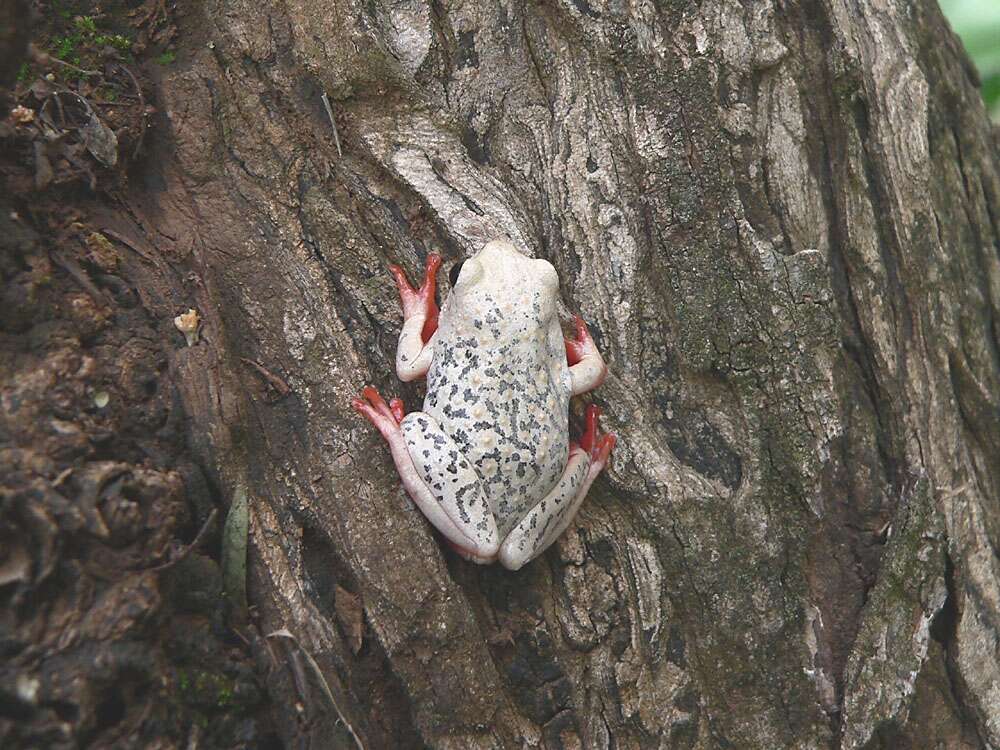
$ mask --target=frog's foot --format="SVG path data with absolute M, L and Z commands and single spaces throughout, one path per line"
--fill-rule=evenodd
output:
M 601 412 L 598 406 L 590 404 L 586 412 L 586 429 L 580 441 L 580 449 L 588 453 L 591 459 L 590 474 L 595 477 L 605 466 L 612 450 L 616 444 L 617 438 L 614 433 L 600 433 L 599 420 Z
M 391 443 L 394 437 L 401 435 L 399 425 L 404 415 L 404 405 L 401 399 L 397 398 L 392 399 L 388 405 L 373 386 L 366 386 L 362 391 L 362 398 L 353 399 L 351 403 L 353 408 L 367 418 L 379 431 L 385 439 Z
M 427 256 L 424 281 L 418 289 L 414 289 L 410 284 L 403 270 L 397 265 L 390 265 L 389 270 L 395 279 L 399 292 L 403 309 L 404 323 L 414 318 L 422 320 L 421 337 L 422 343 L 426 344 L 437 329 L 439 310 L 435 300 L 436 282 L 436 273 L 442 262 L 440 255 L 432 253 Z
M 595 344 L 583 319 L 579 316 L 575 316 L 575 329 L 574 338 L 564 340 L 571 378 L 573 396 L 593 389 L 602 384 L 607 374 L 607 369 L 603 359 Z

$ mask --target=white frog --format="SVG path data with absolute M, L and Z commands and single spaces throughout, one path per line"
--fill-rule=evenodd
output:
M 608 370 L 582 319 L 577 317 L 574 339 L 564 339 L 557 315 L 558 279 L 554 267 L 545 260 L 528 258 L 506 240 L 493 240 L 471 258 L 451 268 L 452 289 L 439 313 L 435 301 L 435 274 L 442 261 L 438 255 L 428 255 L 424 282 L 418 290 L 411 287 L 399 266 L 390 267 L 398 287 L 405 317 L 396 355 L 396 373 L 404 382 L 428 375 L 428 387 L 422 410 L 406 414 L 399 398 L 387 404 L 371 385 L 351 405 L 373 423 L 388 443 L 403 485 L 422 512 L 464 558 L 480 563 L 498 562 L 515 571 L 550 546 L 570 523 L 615 444 L 616 435 L 599 433 L 597 406 L 587 408 L 587 428 L 578 445 L 569 441 L 569 398 L 600 386 Z

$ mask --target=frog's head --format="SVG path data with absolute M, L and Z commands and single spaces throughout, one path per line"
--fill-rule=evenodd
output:
M 457 304 L 462 305 L 464 300 L 469 300 L 487 293 L 495 300 L 509 299 L 515 302 L 538 302 L 540 317 L 547 319 L 556 314 L 555 305 L 558 294 L 558 276 L 552 264 L 545 260 L 532 258 L 523 253 L 507 239 L 497 239 L 491 241 L 469 259 L 454 265 L 449 274 L 452 285 L 452 296 Z

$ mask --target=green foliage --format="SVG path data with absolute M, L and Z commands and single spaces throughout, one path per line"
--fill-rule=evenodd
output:
M 156 62 L 161 65 L 168 65 L 172 63 L 176 60 L 176 52 L 168 50 L 169 51 L 165 51 L 156 58 Z
M 1000 119 L 1000 2 L 996 0 L 940 0 L 941 7 L 956 33 L 961 37 L 969 54 L 978 68 L 982 81 L 982 92 L 987 105 L 992 112 L 995 119 Z
M 52 55 L 59 59 L 74 65 L 80 65 L 80 59 L 77 52 L 77 48 L 81 40 L 80 35 L 74 34 L 69 36 L 57 36 L 52 38 L 50 50 Z
M 132 41 L 126 37 L 118 34 L 112 35 L 95 35 L 92 40 L 95 45 L 103 47 L 109 46 L 117 49 L 121 51 L 126 52 L 130 50 L 132 45 Z
M 97 28 L 95 20 L 89 16 L 83 16 L 75 18 L 75 27 L 84 33 L 97 34 Z
M 232 680 L 223 674 L 203 669 L 194 668 L 187 670 L 179 670 L 177 684 L 184 702 L 209 708 L 214 707 L 225 709 L 233 703 L 235 693 Z
M 90 61 L 102 48 L 111 47 L 128 54 L 132 46 L 132 41 L 124 35 L 103 33 L 94 17 L 90 16 L 75 16 L 71 25 L 60 22 L 56 25 L 62 28 L 63 33 L 52 37 L 49 42 L 49 51 L 54 57 L 76 66 L 81 65 L 81 57 L 87 57 Z M 63 18 L 70 20 L 65 14 L 69 9 L 57 4 L 56 11 Z

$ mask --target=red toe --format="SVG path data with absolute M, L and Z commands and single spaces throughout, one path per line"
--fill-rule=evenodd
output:
M 572 366 L 580 362 L 588 350 L 593 344 L 586 324 L 582 317 L 577 314 L 574 318 L 574 338 L 564 340 L 568 364 Z
M 586 410 L 586 429 L 580 440 L 579 448 L 587 452 L 591 457 L 593 463 L 603 466 L 617 442 L 617 436 L 613 433 L 601 433 L 599 425 L 599 419 L 601 415 L 601 409 L 592 403 Z
M 405 414 L 405 409 L 404 402 L 399 398 L 394 398 L 389 403 L 389 408 L 397 423 L 401 421 Z
M 597 448 L 597 453 L 593 456 L 594 462 L 604 465 L 609 457 L 617 442 L 617 436 L 613 433 L 607 433 L 600 442 Z
M 384 400 L 375 387 L 368 385 L 362 389 L 362 397 L 367 400 L 374 412 L 382 416 L 391 418 L 398 422 L 395 418 L 395 413 L 392 409 Z M 402 403 L 400 400 L 400 408 Z
M 442 262 L 441 256 L 435 253 L 428 255 L 426 262 L 424 280 L 419 288 L 414 288 L 409 282 L 404 271 L 397 265 L 390 265 L 389 270 L 395 280 L 399 292 L 405 320 L 417 315 L 423 315 L 425 322 L 421 332 L 422 343 L 427 343 L 437 328 L 439 311 L 435 298 L 436 290 L 436 273 Z
M 440 255 L 436 253 L 432 253 L 428 255 L 425 268 L 425 278 L 424 283 L 421 288 L 421 292 L 425 288 L 429 288 L 432 294 L 436 287 L 436 274 L 442 263 L 442 259 Z
M 395 264 L 390 264 L 388 268 L 401 290 L 408 290 L 413 291 L 404 272 L 401 267 Z
M 433 252 L 427 257 L 424 281 L 419 291 L 422 303 L 425 307 L 427 315 L 421 334 L 422 342 L 427 343 L 433 335 L 438 326 L 439 310 L 435 300 L 436 288 L 436 273 L 442 262 L 441 256 Z
M 362 389 L 362 398 L 355 398 L 351 400 L 351 406 L 375 426 L 387 440 L 391 440 L 394 434 L 399 432 L 399 424 L 404 414 L 404 406 L 401 399 L 395 398 L 387 405 L 376 389 L 369 384 Z
M 586 428 L 584 433 L 581 438 L 580 443 L 581 448 L 591 454 L 599 436 L 598 422 L 601 412 L 598 406 L 592 404 L 587 407 L 586 414 Z
M 385 402 L 374 386 L 368 385 L 362 389 L 362 396 L 375 407 L 385 406 Z

